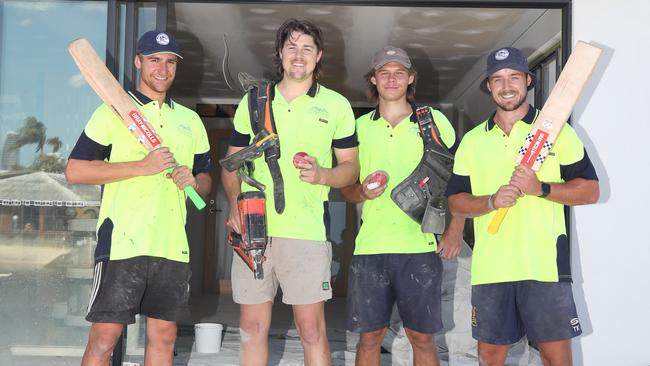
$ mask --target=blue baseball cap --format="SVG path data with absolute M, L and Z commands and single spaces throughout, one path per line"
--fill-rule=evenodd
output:
M 148 31 L 141 36 L 137 44 L 136 53 L 147 56 L 159 53 L 169 53 L 174 54 L 180 58 L 184 58 L 179 53 L 175 38 L 170 33 L 162 31 L 152 30 L 153 31 Z
M 528 63 L 526 58 L 519 49 L 512 47 L 503 47 L 505 48 L 500 48 L 491 52 L 487 58 L 487 64 L 485 77 L 480 84 L 480 89 L 484 92 L 490 94 L 489 90 L 487 88 L 487 81 L 490 76 L 497 71 L 508 68 L 509 69 L 520 71 L 528 74 L 531 78 L 531 82 L 528 88 L 528 90 L 532 89 L 536 83 L 536 76 L 529 70 Z

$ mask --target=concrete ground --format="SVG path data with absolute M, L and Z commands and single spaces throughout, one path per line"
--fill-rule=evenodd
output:
M 89 325 L 76 313 L 57 318 L 53 307 L 36 301 L 44 296 L 54 302 L 66 300 L 61 294 L 75 289 L 65 304 L 76 298 L 74 308 L 82 308 L 88 293 L 88 279 L 79 274 L 72 275 L 69 270 L 54 275 L 39 271 L 32 273 L 13 273 L 0 281 L 1 292 L 12 296 L 0 296 L 0 309 L 13 317 L 0 317 L 0 366 L 59 366 L 78 365 L 85 345 Z M 229 294 L 222 296 L 203 294 L 190 298 L 191 317 L 179 325 L 174 365 L 192 366 L 215 365 L 239 365 L 239 310 Z M 477 365 L 476 344 L 471 335 L 469 298 L 471 293 L 469 283 L 470 251 L 466 247 L 457 261 L 445 261 L 442 290 L 442 308 L 444 328 L 435 338 L 443 365 Z M 293 322 L 291 307 L 284 304 L 278 299 L 274 305 L 270 336 L 270 365 L 303 365 L 302 348 Z M 358 335 L 345 331 L 345 298 L 335 298 L 326 303 L 327 334 L 329 339 L 333 365 L 353 365 Z M 411 365 L 412 352 L 398 318 L 394 318 L 383 342 L 382 365 L 401 366 Z M 204 322 L 224 324 L 223 340 L 220 353 L 204 354 L 195 352 L 194 324 Z M 144 324 L 140 321 L 128 329 L 126 356 L 125 365 L 134 366 L 143 364 Z M 508 366 L 541 365 L 538 355 L 523 341 L 512 347 L 507 363 Z M 78 285 L 70 286 L 75 280 Z M 68 291 L 60 291 L 63 286 Z

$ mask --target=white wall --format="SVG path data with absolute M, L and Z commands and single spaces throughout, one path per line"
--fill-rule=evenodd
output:
M 648 191 L 650 179 L 650 165 L 647 161 L 650 132 L 650 76 L 650 3 L 646 0 L 629 0 L 616 2 L 609 0 L 573 0 L 573 41 L 584 40 L 598 43 L 606 47 L 603 59 L 574 112 L 573 125 L 585 143 L 601 179 L 601 199 L 597 205 L 574 208 L 573 232 L 575 292 L 578 309 L 585 333 L 573 346 L 577 365 L 595 365 L 650 366 L 650 240 L 644 226 L 649 224 L 650 195 Z

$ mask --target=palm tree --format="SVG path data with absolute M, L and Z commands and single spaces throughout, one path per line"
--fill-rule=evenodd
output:
M 18 131 L 18 136 L 13 145 L 13 149 L 18 149 L 29 144 L 37 144 L 36 152 L 42 151 L 46 141 L 46 128 L 44 124 L 36 119 L 34 116 L 29 116 L 24 120 L 24 124 Z
M 46 143 L 51 146 L 52 146 L 53 150 L 52 153 L 57 153 L 60 148 L 61 148 L 63 143 L 62 142 L 58 137 L 47 138 Z
M 65 165 L 65 160 L 56 154 L 63 144 L 59 137 L 46 138 L 46 126 L 34 116 L 29 116 L 24 120 L 24 124 L 17 132 L 18 135 L 11 149 L 18 149 L 26 145 L 33 144 L 37 144 L 36 152 L 40 152 L 31 165 L 31 169 L 49 172 L 63 172 Z M 43 149 L 45 144 L 52 146 L 52 154 L 46 154 Z

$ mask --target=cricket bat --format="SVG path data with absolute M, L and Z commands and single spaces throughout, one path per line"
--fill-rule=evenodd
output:
M 565 123 L 569 117 L 583 89 L 590 77 L 602 52 L 601 48 L 579 41 L 571 54 L 550 94 L 519 151 L 517 163 L 530 168 L 537 172 L 552 148 L 555 141 Z M 488 227 L 488 233 L 496 234 L 509 208 L 499 208 Z
M 110 72 L 86 38 L 80 38 L 70 43 L 68 49 L 71 55 L 85 79 L 96 93 L 117 115 L 133 135 L 147 150 L 151 151 L 161 147 L 162 140 L 151 125 L 140 112 L 133 101 Z M 199 210 L 205 208 L 205 203 L 192 186 L 186 186 L 183 190 Z M 171 174 L 172 169 L 166 171 Z

